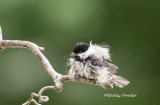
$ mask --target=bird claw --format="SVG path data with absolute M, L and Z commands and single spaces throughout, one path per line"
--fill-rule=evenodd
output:
M 79 80 L 80 76 L 80 74 L 76 74 L 75 76 L 76 80 Z
M 95 78 L 93 81 L 93 84 L 96 84 L 97 80 Z

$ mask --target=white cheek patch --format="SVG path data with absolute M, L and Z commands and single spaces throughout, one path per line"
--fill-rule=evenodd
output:
M 83 60 L 85 60 L 88 56 L 87 57 L 86 53 L 83 53 L 79 54 L 79 57 Z
M 90 46 L 88 50 L 85 52 L 86 58 L 94 54 L 95 54 L 95 48 L 94 50 L 93 46 Z

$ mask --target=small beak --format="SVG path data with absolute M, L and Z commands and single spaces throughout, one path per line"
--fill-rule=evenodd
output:
M 80 56 L 78 54 L 72 53 L 69 55 L 74 56 Z

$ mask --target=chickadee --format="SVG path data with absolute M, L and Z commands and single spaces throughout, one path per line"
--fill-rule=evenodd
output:
M 91 44 L 83 43 L 85 42 L 80 42 L 76 44 L 74 48 L 73 53 L 71 53 L 72 58 L 71 56 L 69 63 L 71 67 L 70 66 L 69 75 L 74 79 L 79 79 L 80 77 L 84 77 L 89 79 L 93 79 L 95 84 L 97 81 L 102 84 L 100 85 L 104 88 L 106 88 L 109 82 L 110 87 L 113 88 L 113 84 L 117 86 L 122 88 L 123 87 L 129 84 L 129 81 L 119 76 L 114 75 L 114 73 L 116 73 L 118 68 L 117 66 L 108 62 L 108 61 L 112 61 L 110 60 L 111 58 L 109 52 L 109 46 L 102 46 L 90 43 Z

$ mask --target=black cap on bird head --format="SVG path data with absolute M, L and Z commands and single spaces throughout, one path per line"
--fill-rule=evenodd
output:
M 80 53 L 82 53 L 88 50 L 89 46 L 87 43 L 82 42 L 78 42 L 75 46 L 73 51 L 75 54 Z

